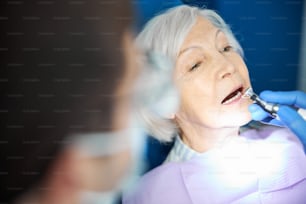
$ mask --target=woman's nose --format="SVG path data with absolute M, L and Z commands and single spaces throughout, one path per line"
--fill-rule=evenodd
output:
M 223 56 L 224 57 L 219 58 L 220 61 L 218 62 L 220 63 L 219 70 L 219 78 L 222 79 L 232 76 L 236 71 L 236 67 L 235 66 L 230 60 Z

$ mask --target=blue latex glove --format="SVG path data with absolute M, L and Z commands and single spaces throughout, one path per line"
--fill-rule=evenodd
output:
M 279 111 L 277 112 L 279 119 L 274 119 L 259 106 L 255 104 L 250 105 L 249 109 L 251 113 L 254 120 L 266 122 L 276 125 L 284 125 L 288 127 L 294 133 L 299 137 L 304 146 L 305 151 L 306 143 L 306 122 L 301 115 L 298 114 L 294 109 L 288 106 L 294 106 L 300 108 L 306 109 L 306 93 L 299 91 L 278 92 L 268 91 L 264 91 L 259 95 L 262 99 L 268 102 L 279 104 Z

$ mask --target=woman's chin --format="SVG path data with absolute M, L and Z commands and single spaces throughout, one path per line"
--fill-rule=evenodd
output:
M 220 117 L 218 122 L 220 126 L 227 127 L 239 127 L 244 125 L 250 122 L 252 119 L 251 115 L 249 111 L 246 112 L 233 114 L 224 115 L 222 119 Z

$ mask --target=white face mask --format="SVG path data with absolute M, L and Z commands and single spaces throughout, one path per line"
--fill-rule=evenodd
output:
M 145 134 L 140 122 L 135 122 L 135 117 L 130 120 L 130 124 L 127 129 L 111 132 L 91 133 L 79 134 L 73 135 L 69 141 L 72 146 L 79 148 L 82 152 L 84 157 L 97 157 L 110 156 L 130 149 L 132 157 L 129 170 L 121 181 L 116 188 L 111 191 L 106 192 L 102 192 L 86 190 L 81 193 L 80 202 L 82 204 L 112 204 L 118 201 L 119 196 L 118 195 L 127 189 L 132 188 L 136 180 L 139 176 L 143 169 L 144 164 L 141 158 L 144 154 L 145 142 Z
M 69 143 L 78 148 L 84 152 L 84 156 L 93 157 L 98 157 L 114 155 L 114 154 L 122 152 L 126 150 L 131 150 L 135 157 L 137 153 L 141 153 L 141 149 L 143 148 L 144 144 L 145 137 L 144 132 L 140 124 L 130 121 L 131 125 L 127 128 L 122 130 L 110 132 L 85 133 L 83 134 L 74 134 L 68 141 Z
M 84 191 L 81 195 L 80 200 L 80 204 L 113 204 L 117 201 L 118 197 L 117 193 L 112 191 L 110 192 L 100 192 Z

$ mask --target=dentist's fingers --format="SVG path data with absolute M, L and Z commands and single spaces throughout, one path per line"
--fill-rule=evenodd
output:
M 292 130 L 292 132 L 296 134 L 299 137 L 305 148 L 306 144 L 306 122 L 296 111 L 291 108 L 287 106 L 280 106 L 279 108 L 278 115 L 280 119 L 288 128 Z
M 271 117 L 269 113 L 265 112 L 259 105 L 255 104 L 251 104 L 249 107 L 249 111 L 251 112 L 252 118 L 253 120 L 260 121 L 267 124 L 279 126 L 284 126 L 283 122 L 280 121 Z
M 251 112 L 252 118 L 254 120 L 259 121 L 263 120 L 268 117 L 269 117 L 269 114 L 262 109 L 259 105 L 255 104 L 251 104 L 249 107 L 249 111 Z
M 264 100 L 268 102 L 276 103 L 278 104 L 296 106 L 301 108 L 306 109 L 306 93 L 305 93 L 301 91 L 276 91 L 278 92 L 270 91 L 264 91 L 260 93 L 260 97 Z

